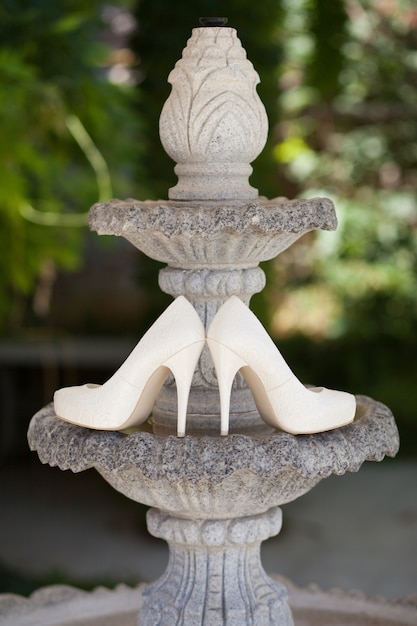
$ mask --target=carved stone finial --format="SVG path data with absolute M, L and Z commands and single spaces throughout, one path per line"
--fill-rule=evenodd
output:
M 252 200 L 258 196 L 257 190 L 250 186 L 248 179 L 253 170 L 250 164 L 261 152 L 266 142 L 268 125 L 265 109 L 256 91 L 259 77 L 242 46 L 235 29 L 221 26 L 194 28 L 181 58 L 170 73 L 168 80 L 172 86 L 172 91 L 163 108 L 160 119 L 160 137 L 165 150 L 176 163 L 175 172 L 178 177 L 178 184 L 169 190 L 169 199 L 176 200 Z

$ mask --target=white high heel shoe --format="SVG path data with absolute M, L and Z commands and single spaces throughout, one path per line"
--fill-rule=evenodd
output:
M 59 389 L 54 395 L 54 406 L 57 416 L 69 422 L 90 428 L 108 430 L 120 430 L 141 424 L 148 418 L 156 398 L 170 370 L 174 376 L 177 388 L 178 412 L 177 426 L 178 436 L 184 436 L 189 392 L 194 371 L 205 342 L 205 329 L 195 309 L 184 297 L 180 296 L 170 305 L 145 334 L 115 374 L 101 386 L 90 384 Z
M 346 392 L 331 390 L 321 387 L 306 388 L 295 376 L 258 319 L 240 299 L 234 295 L 220 308 L 210 325 L 207 334 L 207 341 L 214 363 L 218 380 L 221 408 L 221 435 L 228 435 L 229 426 L 230 394 L 235 374 L 240 370 L 253 394 L 256 405 L 262 418 L 271 425 L 293 434 L 305 434 L 326 431 L 348 424 L 354 419 L 356 407 L 355 396 Z

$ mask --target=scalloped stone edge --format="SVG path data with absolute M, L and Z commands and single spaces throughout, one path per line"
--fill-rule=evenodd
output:
M 175 482 L 183 478 L 195 484 L 204 477 L 215 483 L 220 483 L 235 472 L 244 469 L 264 477 L 274 476 L 288 466 L 306 478 L 324 478 L 333 474 L 341 475 L 347 471 L 357 472 L 364 461 L 380 461 L 386 456 L 395 456 L 399 447 L 399 435 L 392 413 L 386 406 L 365 396 L 357 396 L 359 417 L 352 423 L 342 428 L 312 435 L 294 435 L 284 432 L 276 432 L 262 439 L 254 439 L 245 435 L 233 434 L 225 438 L 202 436 L 187 436 L 183 438 L 158 436 L 148 432 L 137 431 L 128 435 L 122 433 L 87 429 L 65 422 L 56 416 L 51 403 L 34 415 L 27 430 L 30 449 L 37 452 L 41 462 L 67 470 L 78 472 L 94 467 L 99 470 L 113 471 L 122 468 L 134 467 L 152 481 L 163 479 Z
M 100 587 L 90 592 L 64 585 L 57 585 L 45 587 L 36 591 L 27 598 L 14 594 L 0 594 L 0 617 L 2 626 L 33 626 L 40 623 L 39 618 L 43 619 L 42 626 L 57 626 L 81 619 L 108 617 L 113 613 L 124 614 L 136 614 L 143 604 L 142 593 L 147 586 L 143 583 L 133 588 L 122 584 L 112 589 Z M 325 591 L 315 584 L 302 588 L 297 586 L 286 578 L 276 574 L 270 574 L 271 578 L 285 586 L 289 593 L 289 603 L 295 618 L 299 614 L 308 612 L 312 619 L 311 625 L 320 623 L 314 621 L 315 613 L 335 612 L 350 619 L 355 616 L 359 619 L 358 626 L 393 624 L 407 626 L 414 626 L 417 622 L 417 595 L 402 596 L 393 600 L 387 600 L 380 596 L 367 596 L 363 592 L 355 590 L 346 591 L 336 588 Z
M 240 233 L 250 229 L 266 233 L 284 232 L 293 233 L 303 233 L 313 229 L 333 230 L 337 229 L 337 220 L 333 203 L 330 199 L 317 197 L 312 199 L 292 199 L 278 198 L 271 200 L 260 198 L 256 201 L 237 206 L 224 203 L 213 206 L 208 203 L 192 203 L 168 201 L 141 201 L 133 199 L 122 200 L 114 199 L 107 202 L 94 204 L 89 211 L 89 228 L 100 234 L 124 235 L 146 231 L 156 231 L 170 238 L 183 235 L 191 237 L 197 235 L 207 238 L 225 230 L 230 230 L 236 233 Z
M 68 623 L 82 623 L 81 620 L 103 617 L 110 614 L 117 609 L 117 613 L 136 613 L 142 604 L 140 591 L 146 586 L 142 582 L 137 588 L 131 588 L 123 584 L 118 585 L 113 589 L 98 587 L 90 592 L 66 585 L 54 585 L 41 588 L 32 593 L 28 598 L 13 593 L 0 594 L 0 625 L 5 626 L 55 626 L 61 626 Z M 117 596 L 121 596 L 116 607 L 115 602 Z

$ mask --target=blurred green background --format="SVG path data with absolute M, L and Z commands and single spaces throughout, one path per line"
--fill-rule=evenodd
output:
M 164 198 L 175 181 L 172 164 L 159 143 L 158 118 L 170 88 L 166 80 L 200 15 L 227 15 L 262 80 L 258 90 L 269 115 L 270 131 L 267 146 L 255 163 L 252 183 L 265 196 L 327 196 L 334 200 L 339 221 L 338 231 L 310 233 L 276 259 L 264 265 L 268 280 L 264 293 L 255 296 L 251 303 L 300 379 L 373 396 L 392 408 L 401 432 L 401 455 L 416 455 L 417 353 L 417 9 L 414 0 L 265 0 L 195 1 L 192 5 L 161 0 L 127 0 L 108 3 L 78 0 L 3 0 L 0 9 L 0 388 L 2 395 L 2 461 L 27 454 L 24 432 L 32 413 L 51 399 L 53 390 L 65 382 L 103 381 L 169 301 L 156 285 L 159 266 L 122 240 L 88 232 L 86 213 L 94 202 L 112 197 Z M 69 374 L 65 359 L 47 358 L 60 341 L 67 347 L 72 340 L 77 348 Z
M 26 430 L 32 414 L 52 399 L 53 390 L 63 385 L 106 380 L 169 301 L 156 284 L 160 265 L 148 259 L 123 239 L 98 236 L 87 229 L 87 211 L 94 202 L 114 197 L 167 198 L 167 189 L 175 183 L 174 165 L 159 145 L 158 117 L 171 88 L 166 80 L 200 15 L 227 15 L 261 78 L 258 90 L 269 116 L 270 130 L 267 146 L 255 163 L 251 182 L 264 196 L 311 197 L 318 195 L 333 198 L 339 221 L 338 231 L 309 233 L 278 258 L 264 265 L 268 287 L 252 299 L 252 307 L 262 320 L 293 369 L 302 380 L 372 396 L 391 407 L 402 435 L 400 457 L 415 457 L 417 450 L 417 123 L 417 7 L 414 0 L 247 0 L 176 2 L 169 0 L 124 0 L 104 4 L 96 0 L 2 0 L 0 11 L 0 462 L 5 468 L 40 463 L 27 449 Z M 35 581 L 0 567 L 0 589 L 26 593 L 48 582 L 70 582 L 62 574 Z M 143 511 L 138 507 L 139 523 L 144 526 Z

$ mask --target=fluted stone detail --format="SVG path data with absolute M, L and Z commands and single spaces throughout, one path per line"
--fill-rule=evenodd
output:
M 197 307 L 199 303 L 223 302 L 234 294 L 240 297 L 244 302 L 248 303 L 252 295 L 261 291 L 265 285 L 265 273 L 258 267 L 243 269 L 221 269 L 217 270 L 201 269 L 189 270 L 167 267 L 159 271 L 159 285 L 163 291 L 175 297 L 182 294 Z
M 286 588 L 268 577 L 260 563 L 260 545 L 262 541 L 279 533 L 282 522 L 281 510 L 276 507 L 262 514 L 237 519 L 189 520 L 173 517 L 154 508 L 147 512 L 148 530 L 152 535 L 166 540 L 170 548 L 170 559 L 167 569 L 161 578 L 146 588 L 143 594 L 144 604 L 139 614 L 138 625 L 169 626 L 185 626 L 196 624 L 235 626 L 243 624 L 255 624 L 259 626 L 294 626 L 287 600 Z

